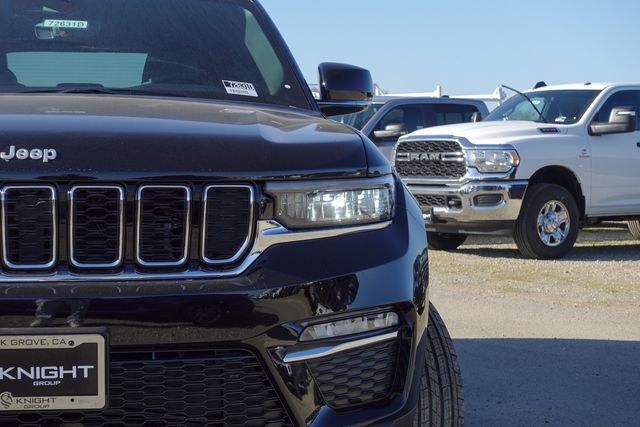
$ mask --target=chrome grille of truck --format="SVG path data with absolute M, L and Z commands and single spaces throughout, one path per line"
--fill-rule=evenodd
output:
M 394 163 L 397 171 L 403 177 L 449 179 L 456 179 L 464 177 L 467 172 L 462 149 L 459 143 L 455 141 L 446 140 L 440 141 L 436 140 L 434 141 L 401 141 L 396 148 Z
M 122 185 L 9 185 L 0 190 L 2 201 L 2 278 L 29 278 L 21 271 L 51 277 L 52 269 L 66 276 L 73 272 L 99 275 L 107 271 L 111 273 L 142 274 L 169 269 L 175 273 L 200 270 L 204 273 L 240 262 L 253 241 L 256 220 L 254 216 L 255 191 L 252 185 L 215 185 L 191 184 L 126 186 Z

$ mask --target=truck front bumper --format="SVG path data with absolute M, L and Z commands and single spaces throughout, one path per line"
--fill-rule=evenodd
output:
M 476 234 L 511 234 L 514 224 L 519 215 L 523 199 L 528 185 L 528 181 L 472 181 L 459 186 L 443 186 L 411 185 L 407 187 L 420 204 L 428 231 L 441 232 L 450 232 Z

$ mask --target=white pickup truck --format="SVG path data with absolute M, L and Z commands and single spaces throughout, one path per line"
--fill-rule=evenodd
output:
M 547 86 L 515 95 L 493 111 L 481 122 L 427 128 L 401 137 L 392 154 L 395 167 L 422 207 L 432 249 L 454 250 L 465 241 L 468 233 L 513 235 L 521 253 L 527 258 L 550 259 L 563 257 L 574 246 L 580 226 L 587 220 L 604 219 L 629 221 L 629 229 L 640 240 L 640 127 L 636 120 L 636 113 L 640 108 L 640 85 L 588 83 L 558 86 Z

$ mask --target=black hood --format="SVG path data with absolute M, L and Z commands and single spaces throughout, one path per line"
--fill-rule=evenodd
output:
M 47 150 L 55 149 L 57 158 L 45 162 L 41 159 L 19 159 L 15 157 L 9 161 L 0 161 L 2 179 L 23 180 L 52 178 L 118 180 L 128 179 L 200 177 L 230 179 L 247 179 L 362 176 L 367 174 L 367 158 L 362 138 L 350 128 L 326 119 L 314 113 L 250 104 L 143 97 L 100 95 L 6 95 L 0 96 L 0 151 L 8 153 L 10 149 Z

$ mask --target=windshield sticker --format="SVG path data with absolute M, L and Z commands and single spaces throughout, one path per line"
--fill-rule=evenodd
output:
M 228 94 L 254 97 L 258 97 L 257 91 L 252 83 L 223 80 L 222 81 L 225 89 Z
M 564 116 L 558 116 L 557 118 L 556 116 L 555 122 L 559 123 L 563 123 L 565 122 L 567 118 Z
M 43 27 L 58 28 L 88 29 L 88 21 L 67 20 L 63 20 L 49 19 L 44 21 Z

